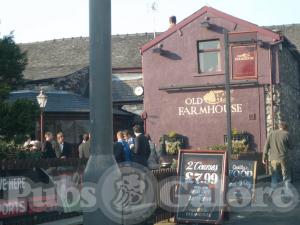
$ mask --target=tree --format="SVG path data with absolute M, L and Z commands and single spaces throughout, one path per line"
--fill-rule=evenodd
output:
M 23 141 L 26 134 L 34 134 L 35 128 L 35 122 L 38 117 L 39 113 L 39 108 L 36 102 L 32 102 L 31 100 L 25 99 L 19 99 L 12 103 L 10 102 L 4 102 L 0 103 L 0 136 L 8 141 L 13 140 L 17 142 Z
M 0 39 L 0 103 L 8 96 L 9 92 L 15 89 L 19 86 L 23 84 L 23 72 L 27 64 L 27 57 L 26 52 L 22 52 L 19 46 L 14 42 L 12 33 L 11 34 Z

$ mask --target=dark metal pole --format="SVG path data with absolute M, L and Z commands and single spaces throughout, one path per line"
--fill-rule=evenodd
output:
M 40 111 L 41 109 L 40 114 L 40 137 L 41 145 L 43 145 L 43 138 L 44 134 L 43 136 L 44 130 L 44 125 L 43 110 L 45 109 L 41 108 Z
M 231 157 L 232 146 L 231 119 L 231 104 L 230 89 L 230 85 L 229 66 L 229 55 L 228 36 L 228 31 L 225 27 L 223 30 L 224 38 L 224 44 L 225 64 L 225 82 L 226 102 L 226 111 L 227 133 L 227 148 L 228 158 L 230 161 Z
M 112 116 L 111 73 L 111 0 L 89 0 L 90 46 L 90 68 L 89 72 L 90 80 L 90 97 L 90 115 L 91 137 L 91 152 L 84 174 L 84 187 L 88 182 L 90 183 L 97 184 L 104 173 L 107 169 L 117 164 L 116 163 L 112 155 L 113 151 L 112 141 L 113 142 Z M 85 225 L 94 225 L 103 224 L 107 225 L 118 224 L 111 218 L 109 219 L 101 208 L 101 202 L 104 201 L 100 191 L 110 193 L 112 190 L 104 190 L 97 188 L 95 196 L 98 206 L 87 212 L 83 211 L 83 220 Z

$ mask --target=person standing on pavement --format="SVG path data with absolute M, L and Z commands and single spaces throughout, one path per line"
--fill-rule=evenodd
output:
M 68 143 L 64 141 L 64 136 L 62 132 L 58 132 L 60 133 L 57 133 L 57 137 L 58 147 L 56 150 L 56 154 L 57 158 L 59 158 L 63 159 L 71 157 L 72 152 L 72 148 L 71 144 Z
M 142 127 L 139 125 L 135 125 L 133 128 L 135 136 L 136 136 L 135 140 L 135 144 L 133 150 L 132 158 L 133 162 L 135 162 L 147 167 L 148 165 L 147 161 L 150 155 L 151 151 L 148 139 L 147 139 L 143 133 Z
M 90 134 L 87 133 L 83 134 L 83 139 L 81 144 L 80 144 L 78 149 L 79 153 L 79 158 L 82 159 L 82 158 L 87 159 L 89 158 L 90 150 L 90 144 L 89 135 Z
M 129 146 L 129 144 L 124 140 L 124 136 L 122 131 L 118 131 L 116 137 L 117 135 L 117 142 L 121 143 L 122 146 L 124 151 L 125 160 L 126 162 L 130 162 L 131 160 L 131 152 Z
M 133 138 L 132 136 L 129 131 L 130 130 L 124 130 L 123 133 L 124 139 L 128 144 L 131 150 L 133 150 L 135 142 L 134 136 Z
M 291 180 L 291 174 L 290 167 L 288 159 L 289 157 L 289 153 L 291 149 L 288 128 L 286 123 L 282 121 L 279 125 L 279 129 L 271 132 L 267 138 L 264 149 L 262 161 L 264 165 L 268 159 L 270 163 L 271 173 L 271 185 L 273 189 L 278 185 L 279 181 L 279 176 L 281 172 L 282 178 L 285 185 L 287 188 Z
M 50 132 L 46 132 L 45 135 L 45 141 L 43 142 L 42 149 L 42 157 L 45 158 L 56 158 L 55 150 L 53 148 L 52 144 L 53 138 L 53 134 Z
M 153 143 L 149 134 L 145 134 L 145 136 L 148 140 L 151 151 L 151 153 L 147 161 L 148 165 L 148 168 L 152 170 L 157 169 L 159 169 L 159 159 L 158 155 L 156 151 L 155 143 L 154 142 Z

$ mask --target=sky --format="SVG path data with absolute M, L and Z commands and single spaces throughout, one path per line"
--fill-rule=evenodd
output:
M 161 32 L 167 30 L 168 26 L 168 18 L 174 14 L 179 22 L 206 5 L 261 26 L 274 25 L 291 24 L 300 23 L 300 0 L 111 0 L 112 4 L 112 34 L 123 34 L 153 32 Z M 16 43 L 24 43 L 74 37 L 87 37 L 89 34 L 89 0 L 0 0 L 0 37 L 14 31 L 14 35 Z M 155 10 L 151 9 L 154 2 Z

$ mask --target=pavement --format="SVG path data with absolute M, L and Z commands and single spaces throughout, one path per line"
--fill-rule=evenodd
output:
M 300 225 L 300 205 L 299 201 L 300 189 L 300 181 L 297 182 L 293 184 L 294 189 L 295 188 L 293 192 L 295 193 L 293 197 L 277 197 L 279 196 L 283 196 L 282 193 L 278 195 L 279 191 L 272 194 L 270 198 L 269 195 L 265 194 L 264 198 L 257 197 L 255 202 L 253 204 L 243 208 L 230 208 L 229 210 L 228 219 L 222 222 L 225 225 L 275 225 Z M 154 224 L 157 225 L 175 225 L 172 218 L 171 220 L 167 220 Z M 264 187 L 270 184 L 264 183 L 258 183 L 257 189 Z
M 282 194 L 275 191 L 272 195 L 266 194 L 263 196 L 258 194 L 259 190 L 267 190 L 263 188 L 269 187 L 269 177 L 261 177 L 260 182 L 257 183 L 256 190 L 256 201 L 254 201 L 249 205 L 245 207 L 239 208 L 229 208 L 228 219 L 223 221 L 223 225 L 291 225 L 300 225 L 300 201 L 299 197 L 300 193 L 300 181 L 293 184 L 293 190 L 292 188 L 294 194 L 292 198 L 290 197 L 284 198 Z M 83 223 L 82 216 L 41 224 L 44 225 L 78 225 Z M 173 218 L 159 222 L 154 225 L 176 225 Z

